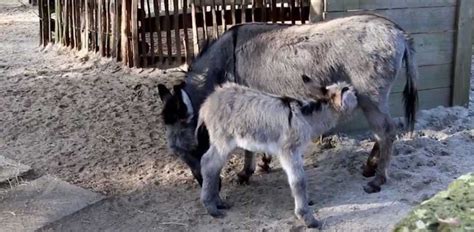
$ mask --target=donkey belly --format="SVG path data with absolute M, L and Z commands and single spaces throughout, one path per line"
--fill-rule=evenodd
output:
M 278 144 L 274 142 L 262 143 L 249 138 L 248 138 L 239 137 L 235 138 L 235 143 L 237 147 L 250 151 L 254 152 L 258 152 L 267 153 L 273 155 L 277 154 L 279 150 L 279 148 Z

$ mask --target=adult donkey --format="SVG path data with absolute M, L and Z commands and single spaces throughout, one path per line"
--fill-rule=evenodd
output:
M 304 82 L 294 79 L 304 74 L 312 77 L 312 81 L 323 87 L 339 81 L 345 81 L 352 84 L 356 90 L 358 102 L 375 136 L 376 141 L 362 173 L 365 177 L 376 176 L 363 187 L 367 193 L 378 192 L 386 180 L 395 134 L 395 127 L 389 112 L 388 101 L 391 88 L 405 60 L 407 80 L 403 94 L 406 120 L 409 129 L 413 131 L 417 102 L 417 90 L 416 85 L 417 73 L 412 40 L 406 32 L 393 22 L 380 16 L 366 14 L 336 19 L 316 24 L 296 25 L 270 25 L 257 23 L 234 26 L 206 48 L 200 54 L 192 63 L 186 77 L 184 86 L 175 86 L 175 93 L 171 94 L 163 85 L 159 86 L 160 97 L 165 102 L 162 114 L 167 129 L 168 143 L 171 149 L 180 155 L 190 167 L 196 178 L 200 179 L 200 160 L 208 143 L 206 131 L 200 134 L 201 144 L 194 137 L 197 114 L 202 103 L 215 87 L 225 82 L 234 82 L 273 94 L 289 96 L 295 98 L 307 98 L 311 95 L 304 87 Z

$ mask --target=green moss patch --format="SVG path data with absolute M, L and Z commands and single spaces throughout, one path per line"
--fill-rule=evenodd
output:
M 395 232 L 422 231 L 474 231 L 474 173 L 469 173 L 462 176 L 449 185 L 448 189 L 440 192 L 430 199 L 423 202 L 418 206 L 405 218 L 396 225 Z

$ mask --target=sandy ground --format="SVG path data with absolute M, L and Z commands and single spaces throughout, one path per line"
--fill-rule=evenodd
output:
M 39 49 L 37 18 L 34 8 L 23 7 L 15 1 L 0 0 L 0 151 L 2 155 L 32 166 L 36 176 L 51 174 L 71 183 L 105 194 L 110 198 L 62 220 L 48 228 L 49 230 L 94 231 L 102 230 L 117 231 L 166 231 L 170 230 L 215 231 L 246 230 L 272 231 L 276 230 L 297 231 L 306 229 L 293 217 L 293 202 L 285 176 L 277 162 L 272 163 L 273 171 L 269 174 L 257 173 L 246 187 L 235 184 L 235 174 L 243 164 L 240 158 L 231 159 L 223 172 L 224 179 L 222 195 L 234 205 L 225 218 L 218 221 L 207 215 L 199 202 L 199 189 L 182 162 L 167 151 L 163 128 L 159 115 L 161 106 L 156 85 L 163 82 L 168 83 L 181 78 L 182 74 L 173 70 L 127 69 L 111 60 L 52 46 Z M 473 116 L 474 92 L 471 86 L 470 108 L 438 108 L 420 113 L 414 138 L 400 135 L 395 144 L 395 152 L 391 166 L 391 178 L 380 193 L 367 195 L 361 187 L 369 180 L 361 176 L 361 167 L 373 144 L 367 137 L 335 136 L 327 139 L 324 150 L 313 143 L 305 157 L 310 197 L 316 204 L 312 207 L 317 217 L 324 222 L 324 231 L 387 231 L 416 204 L 444 188 L 455 178 L 474 169 L 474 123 Z

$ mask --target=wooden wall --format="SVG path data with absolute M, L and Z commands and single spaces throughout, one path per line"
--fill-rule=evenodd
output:
M 472 14 L 472 0 L 363 0 L 312 0 L 311 5 L 317 7 L 322 7 L 320 18 L 326 20 L 367 12 L 374 13 L 390 18 L 411 34 L 415 41 L 416 47 L 416 59 L 418 64 L 419 76 L 418 84 L 420 109 L 429 109 L 437 106 L 466 105 L 468 101 L 471 46 Z M 392 116 L 397 117 L 403 116 L 402 92 L 406 81 L 404 72 L 398 79 L 391 93 L 390 104 Z M 351 131 L 364 129 L 368 126 L 360 113 L 355 119 L 341 126 L 338 130 Z M 466 23 L 466 18 L 470 18 L 470 23 Z M 313 8 L 313 12 L 319 12 Z M 469 44 L 469 49 L 465 48 Z

